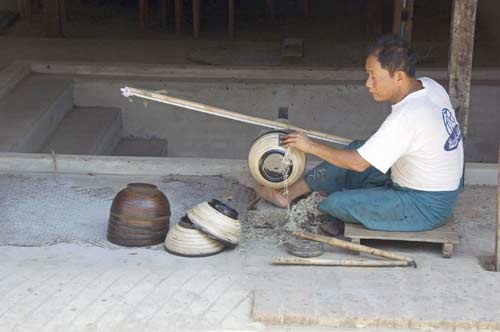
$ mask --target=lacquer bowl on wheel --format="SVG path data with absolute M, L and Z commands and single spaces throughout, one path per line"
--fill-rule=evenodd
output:
M 133 247 L 148 246 L 158 244 L 164 241 L 168 231 L 171 213 L 169 201 L 165 195 L 155 185 L 143 183 L 130 183 L 115 196 L 111 207 L 108 228 L 107 237 L 109 241 L 115 244 Z
M 260 136 L 253 142 L 249 151 L 248 160 L 249 169 L 256 182 L 264 186 L 275 189 L 279 189 L 284 188 L 286 184 L 290 185 L 301 179 L 304 173 L 306 165 L 306 157 L 304 153 L 290 147 L 288 157 L 288 165 L 284 160 L 287 149 L 281 145 L 281 139 L 288 133 L 284 131 L 270 131 Z

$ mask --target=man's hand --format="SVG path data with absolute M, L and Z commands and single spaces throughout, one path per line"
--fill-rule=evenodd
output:
M 301 151 L 305 153 L 311 153 L 312 151 L 313 145 L 316 143 L 313 141 L 306 135 L 302 132 L 294 132 L 289 134 L 283 139 L 282 144 L 286 147 L 290 147 Z
M 291 147 L 301 151 L 315 156 L 336 166 L 358 172 L 362 172 L 371 166 L 367 161 L 363 159 L 357 150 L 342 150 L 338 149 L 313 141 L 302 132 L 294 132 L 284 137 L 282 144 L 286 147 Z

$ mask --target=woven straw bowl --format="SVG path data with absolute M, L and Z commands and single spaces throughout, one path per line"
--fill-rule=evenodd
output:
M 283 168 L 282 161 L 286 151 L 284 147 L 280 145 L 280 138 L 288 133 L 281 131 L 272 131 L 264 134 L 257 138 L 253 143 L 250 149 L 248 157 L 248 163 L 251 174 L 256 181 L 263 186 L 275 189 L 281 189 L 285 187 L 285 183 L 283 175 Z M 295 149 L 291 149 L 290 154 L 291 166 L 288 175 L 288 185 L 291 185 L 302 178 L 305 170 L 306 162 L 306 157 L 304 153 Z
M 241 235 L 241 227 L 237 212 L 221 202 L 215 199 L 209 202 L 203 202 L 195 206 L 188 210 L 187 215 L 188 217 L 194 225 L 209 236 L 223 243 L 228 246 L 234 247 L 239 243 Z
M 167 235 L 165 242 L 165 249 L 169 252 L 176 255 L 188 257 L 202 257 L 216 254 L 224 250 L 225 246 L 220 242 L 213 239 L 201 231 L 195 228 L 187 216 L 184 216 L 180 221 L 171 228 Z

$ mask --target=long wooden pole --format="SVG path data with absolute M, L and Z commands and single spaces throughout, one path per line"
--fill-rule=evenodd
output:
M 153 91 L 128 87 L 125 87 L 121 89 L 123 96 L 128 97 L 136 96 L 141 98 L 159 102 L 193 110 L 204 113 L 209 114 L 242 122 L 261 126 L 274 129 L 302 131 L 307 135 L 313 138 L 344 145 L 350 144 L 351 140 L 349 139 L 312 130 L 306 130 L 296 126 L 287 123 L 250 116 L 203 104 L 158 93 Z
M 356 260 L 334 259 L 324 259 L 302 258 L 275 257 L 272 261 L 272 265 L 295 265 L 330 266 L 338 266 L 361 267 L 407 267 L 412 265 L 409 262 L 405 261 L 388 261 L 366 260 Z
M 291 233 L 297 237 L 303 239 L 310 240 L 327 244 L 337 247 L 345 249 L 364 253 L 393 260 L 399 261 L 403 261 L 407 262 L 411 265 L 416 267 L 416 264 L 413 258 L 396 254 L 386 251 L 366 246 L 345 241 L 330 237 L 328 237 L 310 233 L 304 233 L 295 231 Z

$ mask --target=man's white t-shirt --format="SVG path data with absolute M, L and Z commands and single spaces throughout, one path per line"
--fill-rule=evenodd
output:
M 411 93 L 398 103 L 392 106 L 392 111 L 375 134 L 361 147 L 357 150 L 362 157 L 374 167 L 384 173 L 391 169 L 391 177 L 393 182 L 400 186 L 418 190 L 431 191 L 452 191 L 458 189 L 463 172 L 463 147 L 460 129 L 448 95 L 444 88 L 432 79 L 426 77 L 417 79 L 423 84 L 423 89 Z

